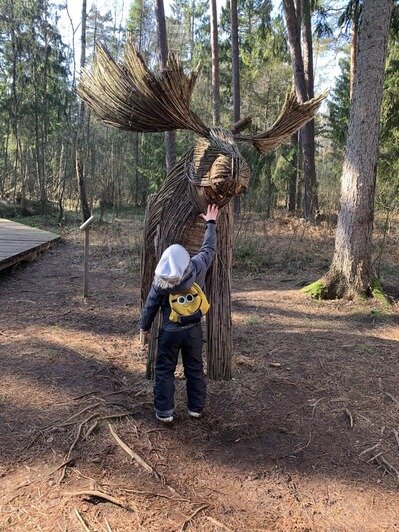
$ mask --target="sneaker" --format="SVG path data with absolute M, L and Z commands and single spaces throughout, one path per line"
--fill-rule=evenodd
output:
M 173 415 L 166 416 L 158 413 L 156 413 L 156 419 L 165 423 L 169 423 L 173 422 L 174 418 Z
M 188 410 L 188 413 L 190 417 L 195 418 L 199 418 L 203 416 L 202 412 L 196 412 Z

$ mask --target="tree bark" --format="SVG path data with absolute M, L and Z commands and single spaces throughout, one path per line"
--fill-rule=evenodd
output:
M 297 10 L 293 0 L 284 0 L 283 3 L 288 35 L 288 39 L 292 64 L 294 72 L 294 83 L 299 100 L 303 102 L 311 98 L 314 94 L 312 38 L 311 33 L 310 5 L 309 0 L 298 0 Z M 310 121 L 300 131 L 300 145 L 302 149 L 302 153 L 304 184 L 303 213 L 305 217 L 309 219 L 313 217 L 317 206 L 317 188 L 315 162 L 314 121 Z M 301 28 L 300 21 L 301 19 L 303 39 L 301 44 Z
M 158 41 L 160 49 L 161 62 L 164 67 L 167 62 L 169 52 L 168 47 L 165 12 L 164 9 L 164 4 L 163 0 L 156 0 L 155 9 L 156 13 L 157 27 Z M 169 173 L 176 164 L 176 131 L 167 131 L 165 134 L 166 162 L 167 173 Z
M 83 142 L 84 132 L 85 112 L 85 108 L 83 100 L 80 100 L 79 109 L 79 115 L 77 133 L 75 159 L 76 172 L 79 190 L 81 212 L 83 221 L 86 221 L 91 215 L 86 189 L 86 184 L 83 161 Z M 84 68 L 86 57 L 86 30 L 87 8 L 87 0 L 82 0 L 81 31 L 81 48 L 80 69 Z
M 210 9 L 211 31 L 211 45 L 212 67 L 212 85 L 213 107 L 213 126 L 220 126 L 220 85 L 219 62 L 219 47 L 218 38 L 217 13 L 216 0 L 210 0 Z
M 389 26 L 393 4 L 392 0 L 364 0 L 362 16 L 359 28 L 358 49 L 358 61 L 355 73 L 353 96 L 350 113 L 347 143 L 343 168 L 341 194 L 341 207 L 338 220 L 333 261 L 330 270 L 325 279 L 325 297 L 353 297 L 357 295 L 370 295 L 372 291 L 373 273 L 371 261 L 375 187 L 380 114 Z
M 297 178 L 297 171 L 298 159 L 297 155 L 298 149 L 298 135 L 296 132 L 291 138 L 291 142 L 293 149 L 293 153 L 291 161 L 292 163 L 292 171 L 288 177 L 287 190 L 287 196 L 286 207 L 289 213 L 294 213 L 296 209 Z
M 355 73 L 356 69 L 357 55 L 358 29 L 359 22 L 357 16 L 354 16 L 352 23 L 351 47 L 350 68 L 350 102 L 352 101 Z
M 233 124 L 238 122 L 241 118 L 240 111 L 241 102 L 240 93 L 240 76 L 239 53 L 238 30 L 238 19 L 237 0 L 231 0 L 230 9 L 231 7 L 231 40 L 232 52 L 231 50 L 232 58 L 232 89 L 233 111 Z M 241 209 L 241 198 L 237 195 L 234 199 L 234 213 L 236 217 L 240 215 Z

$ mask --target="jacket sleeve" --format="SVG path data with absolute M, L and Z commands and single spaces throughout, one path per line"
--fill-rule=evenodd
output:
M 156 289 L 152 283 L 152 285 L 144 306 L 142 312 L 140 323 L 140 329 L 146 331 L 150 329 L 154 319 L 163 301 L 165 294 Z
M 191 259 L 195 266 L 197 272 L 197 276 L 205 279 L 205 274 L 212 262 L 216 253 L 216 245 L 217 241 L 216 228 L 216 223 L 213 221 L 208 221 L 206 224 L 206 228 L 203 243 L 201 248 L 198 254 L 192 257 Z M 202 280 L 203 279 L 199 279 L 201 285 Z

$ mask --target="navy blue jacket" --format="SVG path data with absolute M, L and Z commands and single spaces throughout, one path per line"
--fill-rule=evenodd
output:
M 169 303 L 169 294 L 174 293 L 183 292 L 189 289 L 194 282 L 204 289 L 206 272 L 211 264 L 216 252 L 216 225 L 214 221 L 207 221 L 203 243 L 201 248 L 197 255 L 193 256 L 190 260 L 189 269 L 189 274 L 182 283 L 172 288 L 162 288 L 158 286 L 153 282 L 142 312 L 140 324 L 141 330 L 148 331 L 150 328 L 159 308 L 161 307 L 162 315 L 162 328 L 171 331 L 175 331 L 185 329 L 194 325 L 182 326 L 169 320 L 171 309 Z

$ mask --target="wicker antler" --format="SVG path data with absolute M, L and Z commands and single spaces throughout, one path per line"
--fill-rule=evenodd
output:
M 264 132 L 252 135 L 236 135 L 235 139 L 239 141 L 244 141 L 251 142 L 260 153 L 265 153 L 274 149 L 284 142 L 288 138 L 308 122 L 313 119 L 316 112 L 327 93 L 324 93 L 312 99 L 302 103 L 299 102 L 294 91 L 291 91 L 287 96 L 282 110 L 279 116 L 271 128 Z
M 197 115 L 190 108 L 190 99 L 198 73 L 198 69 L 191 72 L 189 76 L 185 75 L 182 64 L 170 53 L 166 66 L 158 73 L 151 72 L 132 42 L 128 42 L 125 49 L 124 63 L 117 63 L 104 47 L 98 45 L 92 70 L 86 69 L 82 70 L 78 91 L 79 96 L 85 101 L 94 114 L 107 124 L 122 129 L 141 132 L 158 132 L 179 129 L 191 130 L 202 136 L 208 135 L 208 129 Z

